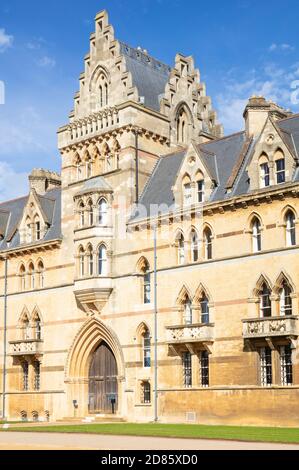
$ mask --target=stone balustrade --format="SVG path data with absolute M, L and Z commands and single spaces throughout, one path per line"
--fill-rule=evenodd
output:
M 274 317 L 253 319 L 247 320 L 243 320 L 243 339 L 258 338 L 268 337 L 291 336 L 299 336 L 299 316 L 289 316 L 287 317 Z
M 14 356 L 33 355 L 38 355 L 42 354 L 43 346 L 43 341 L 41 340 L 35 340 L 33 339 L 31 340 L 12 341 L 8 344 L 10 344 L 10 354 Z
M 172 344 L 177 343 L 203 342 L 212 342 L 214 339 L 214 324 L 194 324 L 192 325 L 185 325 L 170 327 L 166 327 L 167 333 L 167 342 Z

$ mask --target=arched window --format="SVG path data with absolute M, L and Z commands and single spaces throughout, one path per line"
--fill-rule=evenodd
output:
M 19 271 L 20 283 L 20 289 L 22 292 L 25 291 L 26 287 L 26 270 L 24 265 L 22 264 L 20 267 Z
M 177 243 L 177 251 L 178 263 L 179 265 L 183 265 L 185 262 L 185 242 L 184 237 L 182 233 L 179 233 L 176 243 Z
M 146 328 L 143 334 L 143 365 L 146 369 L 147 368 L 151 367 L 151 338 L 149 330 Z
M 76 153 L 75 159 L 75 163 L 74 163 L 76 170 L 76 177 L 77 181 L 79 181 L 81 180 L 83 175 L 82 174 L 82 162 L 80 156 L 77 154 Z
M 38 276 L 38 286 L 39 288 L 43 288 L 44 286 L 44 265 L 42 261 L 39 261 L 37 270 Z
M 254 253 L 260 252 L 262 249 L 262 245 L 261 228 L 261 224 L 260 220 L 256 217 L 254 217 L 251 224 L 252 236 L 252 249 Z
M 188 115 L 184 107 L 185 106 L 183 106 L 178 113 L 177 122 L 177 140 L 179 143 L 186 144 L 188 141 L 188 132 L 189 122 Z
M 192 301 L 188 298 L 186 298 L 184 305 L 184 324 L 189 325 L 191 325 L 193 322 Z
M 106 200 L 102 198 L 103 199 L 100 199 L 98 206 L 99 214 L 99 218 L 98 220 L 100 225 L 107 225 L 108 219 L 108 205 Z
M 199 258 L 199 243 L 198 236 L 195 230 L 194 229 L 191 233 L 191 258 L 192 262 L 198 262 Z
M 35 231 L 35 238 L 37 241 L 41 240 L 41 225 L 40 220 L 37 214 L 35 217 L 34 223 Z
M 81 246 L 79 249 L 79 270 L 80 276 L 82 279 L 85 275 L 85 252 L 83 247 Z
M 88 268 L 88 272 L 89 276 L 93 276 L 94 272 L 94 257 L 93 248 L 90 244 L 87 249 Z
M 261 287 L 260 292 L 260 314 L 261 318 L 265 318 L 270 317 L 272 316 L 271 297 L 271 291 L 269 287 L 266 282 L 264 282 Z
M 210 322 L 209 301 L 206 295 L 207 294 L 203 294 L 202 298 L 200 302 L 201 314 L 201 322 L 202 324 L 206 324 L 210 323 Z
M 108 83 L 106 78 L 104 74 L 102 73 L 100 77 L 99 93 L 100 103 L 100 107 L 108 106 L 108 99 L 109 95 L 108 90 Z
M 87 204 L 88 212 L 88 222 L 89 226 L 93 226 L 94 222 L 94 217 L 93 204 L 92 200 L 89 200 Z
M 108 270 L 107 250 L 105 245 L 101 245 L 99 248 L 98 253 L 98 272 L 99 276 L 107 276 Z
M 204 246 L 204 256 L 206 260 L 211 260 L 213 256 L 213 248 L 212 241 L 213 237 L 212 236 L 212 232 L 210 228 L 208 227 L 206 227 L 203 234 Z
M 285 183 L 286 179 L 285 168 L 285 160 L 284 153 L 279 148 L 275 153 L 274 158 L 275 162 L 276 176 L 276 183 L 279 184 Z
M 151 279 L 150 266 L 147 260 L 145 260 L 141 270 L 142 271 L 143 279 L 143 298 L 144 304 L 150 304 L 151 302 Z
M 197 202 L 199 203 L 203 203 L 205 200 L 205 183 L 203 174 L 200 171 L 197 175 L 196 179 L 197 189 Z
M 90 157 L 87 157 L 86 162 L 86 178 L 91 178 L 93 174 L 93 168 L 92 161 Z
M 285 217 L 286 231 L 286 243 L 288 247 L 295 246 L 296 244 L 296 218 L 294 212 L 290 210 L 286 213 Z
M 85 224 L 85 207 L 83 202 L 82 200 L 79 204 L 79 213 L 80 227 L 83 228 Z
M 36 311 L 33 316 L 32 323 L 34 335 L 34 339 L 38 340 L 39 342 L 42 338 L 41 320 L 39 315 Z
M 34 290 L 35 288 L 35 271 L 33 263 L 30 263 L 29 266 L 28 271 L 29 285 L 29 289 Z
M 183 179 L 183 183 L 182 181 L 183 187 L 183 202 L 185 206 L 192 204 L 192 191 L 191 180 L 189 176 L 187 174 Z
M 28 217 L 26 220 L 26 242 L 28 243 L 32 243 L 33 240 L 32 227 L 31 219 Z
M 260 186 L 261 188 L 265 188 L 270 186 L 270 173 L 269 162 L 268 158 L 266 154 L 262 154 L 259 160 L 260 178 Z
M 292 291 L 291 288 L 286 280 L 284 280 L 280 292 L 280 315 L 283 316 L 291 316 L 292 314 L 292 300 L 291 295 Z
M 141 384 L 141 403 L 144 404 L 150 404 L 151 402 L 151 389 L 150 382 L 146 381 L 143 381 Z

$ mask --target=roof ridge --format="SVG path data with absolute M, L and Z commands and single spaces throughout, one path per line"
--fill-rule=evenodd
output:
M 29 195 L 25 195 L 27 196 L 22 196 L 12 199 L 7 200 L 1 203 L 0 204 L 0 208 L 3 204 L 4 205 L 8 203 L 18 201 L 22 199 L 25 199 L 29 197 Z
M 213 143 L 222 141 L 245 133 L 245 130 L 241 131 L 239 131 L 235 133 L 219 138 L 211 140 L 213 141 L 207 142 L 205 142 L 200 144 L 198 144 L 203 146 L 213 144 Z
M 299 113 L 295 113 L 297 114 L 294 114 L 291 116 L 284 118 L 280 119 L 278 122 L 286 121 L 289 120 L 299 118 Z
M 138 205 L 144 195 L 147 189 L 152 178 L 155 173 L 159 163 L 161 162 L 162 158 L 158 158 L 153 168 L 153 170 L 147 181 L 141 194 L 140 195 L 138 202 Z
M 146 54 L 143 49 L 139 49 L 136 47 L 130 46 L 130 45 L 123 41 L 119 41 L 120 44 L 126 48 L 130 49 L 129 50 L 133 51 L 146 59 L 148 59 L 147 60 L 149 64 L 151 60 L 157 63 L 157 64 L 161 64 L 164 68 L 167 68 L 169 72 L 172 70 L 171 66 L 165 63 L 149 54 Z M 135 60 L 138 60 L 138 56 L 136 59 Z M 134 58 L 135 57 L 130 57 L 132 58 L 135 59 Z
M 181 149 L 179 149 L 173 152 L 165 154 L 166 155 L 160 155 L 159 161 L 162 158 L 167 158 L 178 154 L 179 153 L 183 153 L 181 152 L 187 151 L 188 147 L 188 146 L 184 147 L 181 147 Z

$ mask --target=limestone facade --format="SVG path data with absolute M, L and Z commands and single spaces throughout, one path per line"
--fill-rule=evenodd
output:
M 299 117 L 260 97 L 250 98 L 244 113 L 244 132 L 225 137 L 193 59 L 178 54 L 172 68 L 153 58 L 141 48 L 134 49 L 116 40 L 106 12 L 100 12 L 95 18 L 95 33 L 91 35 L 90 46 L 69 123 L 58 130 L 58 146 L 62 157 L 61 176 L 45 170 L 34 170 L 29 178 L 29 196 L 0 204 L 0 290 L 1 404 L 5 393 L 5 416 L 10 419 L 57 419 L 115 412 L 128 421 L 151 421 L 154 417 L 154 231 L 157 237 L 158 415 L 161 422 L 191 422 L 207 424 L 242 424 L 299 426 L 299 419 L 295 412 L 299 404 L 298 227 L 299 195 Z M 3 354 L 6 333 L 7 356 Z M 4 389 L 4 363 L 6 368 Z

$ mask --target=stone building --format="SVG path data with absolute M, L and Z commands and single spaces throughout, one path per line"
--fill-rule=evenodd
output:
M 158 341 L 158 414 L 161 421 L 215 424 L 298 425 L 299 386 L 298 313 L 299 268 L 298 264 L 299 118 L 262 97 L 250 97 L 244 113 L 244 131 L 223 138 L 223 131 L 192 58 L 177 54 L 173 68 L 161 63 L 140 48 L 134 49 L 116 40 L 106 12 L 96 15 L 95 32 L 90 38 L 90 51 L 84 60 L 84 71 L 80 76 L 80 88 L 67 124 L 58 130 L 58 144 L 62 159 L 61 176 L 45 170 L 34 170 L 29 178 L 30 192 L 26 197 L 0 204 L 0 287 L 1 405 L 9 419 L 59 419 L 72 416 L 83 417 L 113 413 L 129 421 L 152 421 L 154 416 L 154 335 L 155 301 L 157 297 Z M 155 298 L 153 233 L 156 233 L 157 293 Z

